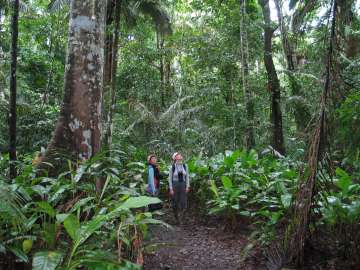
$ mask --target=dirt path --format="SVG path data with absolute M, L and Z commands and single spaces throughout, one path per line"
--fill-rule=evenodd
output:
M 248 270 L 257 269 L 264 269 L 259 262 L 253 261 L 250 266 L 248 261 L 246 264 L 243 262 L 242 251 L 249 241 L 246 236 L 238 233 L 236 234 L 226 232 L 221 228 L 221 224 L 202 224 L 191 216 L 181 225 L 173 225 L 172 229 L 161 227 L 152 228 L 150 233 L 151 240 L 150 244 L 157 244 L 156 251 L 145 254 L 145 259 L 144 270 L 160 270 L 164 269 L 173 270 L 211 270 L 244 269 Z M 168 224 L 173 224 L 173 220 L 170 209 L 166 207 L 164 219 Z

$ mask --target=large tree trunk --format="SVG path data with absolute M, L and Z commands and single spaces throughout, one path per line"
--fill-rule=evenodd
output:
M 247 119 L 245 140 L 246 148 L 249 150 L 255 146 L 254 123 L 254 119 L 255 115 L 253 99 L 251 90 L 250 90 L 248 81 L 249 73 L 248 57 L 249 55 L 248 50 L 247 29 L 246 27 L 248 22 L 246 20 L 246 0 L 240 0 L 240 39 L 241 61 L 242 66 L 241 69 L 242 86 L 243 90 L 245 103 Z
M 285 148 L 283 136 L 282 120 L 281 103 L 280 105 L 281 99 L 280 84 L 274 64 L 272 56 L 272 38 L 274 30 L 271 26 L 270 11 L 269 4 L 269 0 L 259 0 L 259 4 L 261 5 L 263 13 L 265 25 L 264 28 L 264 61 L 268 76 L 268 87 L 271 94 L 271 113 L 272 135 L 272 143 L 273 148 L 281 154 L 285 154 Z
M 294 105 L 294 116 L 298 132 L 304 132 L 307 126 L 311 116 L 308 108 L 305 104 L 300 84 L 297 80 L 295 74 L 297 68 L 294 60 L 295 56 L 295 51 L 294 44 L 291 44 L 290 40 L 288 36 L 288 31 L 283 19 L 282 8 L 281 0 L 275 0 L 275 4 L 276 6 L 279 23 L 281 34 L 283 50 L 284 52 L 287 64 L 287 74 L 289 79 L 291 90 L 292 96 L 301 97 Z M 294 33 L 295 36 L 298 33 Z
M 55 166 L 52 172 L 57 172 L 62 164 L 62 157 L 69 158 L 73 160 L 82 160 L 90 158 L 100 150 L 101 128 L 101 105 L 103 85 L 105 12 L 106 7 L 101 1 L 93 0 L 71 0 L 69 34 L 65 72 L 64 95 L 63 101 L 57 125 L 44 157 L 43 157 L 39 166 L 41 168 L 50 169 L 45 162 L 51 163 Z
M 10 88 L 10 98 L 9 121 L 9 146 L 10 168 L 10 178 L 15 178 L 17 174 L 16 164 L 15 163 L 17 158 L 16 149 L 16 124 L 17 120 L 16 109 L 17 82 L 16 80 L 17 58 L 17 53 L 18 31 L 19 7 L 19 0 L 13 0 L 13 9 L 11 25 L 12 27 L 12 35 L 11 58 L 11 65 Z

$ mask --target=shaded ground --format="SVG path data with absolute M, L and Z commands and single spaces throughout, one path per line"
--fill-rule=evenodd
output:
M 256 261 L 256 256 L 252 256 L 252 262 L 243 263 L 243 250 L 248 243 L 246 234 L 224 232 L 221 223 L 209 222 L 207 225 L 193 217 L 195 215 L 190 215 L 182 225 L 173 225 L 173 229 L 169 229 L 162 227 L 155 227 L 151 229 L 151 244 L 158 245 L 155 251 L 146 253 L 144 268 L 146 270 L 159 270 L 163 269 L 176 270 L 189 270 L 193 269 L 200 270 L 205 270 L 217 269 L 221 270 L 234 269 L 265 269 L 261 263 Z M 164 220 L 172 225 L 174 222 L 171 214 L 171 210 L 166 205 Z

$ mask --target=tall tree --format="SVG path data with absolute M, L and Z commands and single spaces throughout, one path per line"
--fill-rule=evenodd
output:
M 106 128 L 103 141 L 108 148 L 110 149 L 112 142 L 113 121 L 113 117 L 116 101 L 116 87 L 117 83 L 116 79 L 116 75 L 118 63 L 118 56 L 119 38 L 120 30 L 121 8 L 122 0 L 113 0 L 108 5 L 108 13 L 106 27 L 109 31 L 107 31 L 105 55 L 106 62 L 105 63 L 105 79 L 104 83 L 107 90 L 109 94 L 109 98 L 108 107 L 106 111 Z M 110 31 L 110 27 L 113 27 L 113 31 Z
M 254 125 L 254 105 L 251 91 L 249 87 L 248 79 L 249 75 L 249 65 L 248 60 L 249 54 L 247 32 L 247 23 L 246 4 L 246 0 L 240 0 L 240 39 L 241 61 L 241 77 L 245 103 L 247 119 L 246 132 L 245 141 L 247 149 L 251 149 L 255 146 Z
M 323 160 L 327 137 L 326 128 L 328 121 L 328 117 L 327 113 L 329 109 L 329 101 L 332 87 L 333 75 L 333 60 L 334 46 L 336 34 L 336 26 L 337 0 L 334 0 L 332 8 L 332 15 L 331 32 L 327 54 L 327 58 L 324 89 L 321 96 L 319 113 L 317 115 L 316 124 L 310 139 L 307 160 L 307 170 L 305 176 L 307 178 L 301 181 L 294 208 L 292 223 L 289 227 L 286 233 L 288 242 L 285 245 L 290 258 L 294 259 L 298 265 L 302 265 L 304 262 L 304 249 L 309 235 L 308 231 L 308 227 L 310 219 L 310 212 L 315 194 L 316 193 L 315 186 L 316 181 L 319 170 L 327 166 L 320 166 L 319 163 Z
M 106 8 L 101 1 L 93 0 L 71 0 L 68 43 L 65 74 L 64 91 L 64 96 L 58 122 L 55 131 L 45 154 L 40 163 L 40 168 L 45 168 L 49 169 L 45 162 L 49 162 L 57 166 L 56 161 L 59 156 L 63 155 L 74 160 L 82 160 L 90 158 L 100 150 L 101 128 L 101 114 L 103 82 L 104 56 L 105 12 Z
M 15 178 L 17 174 L 16 165 L 15 163 L 17 158 L 16 149 L 16 123 L 17 119 L 16 110 L 17 83 L 16 73 L 17 65 L 17 54 L 18 32 L 19 6 L 19 0 L 13 0 L 13 7 L 11 24 L 12 30 L 11 58 L 11 65 L 10 88 L 10 98 L 9 121 L 9 145 L 10 167 L 10 177 Z
M 296 55 L 295 54 L 296 47 L 295 49 L 296 44 L 292 43 L 289 37 L 288 30 L 286 25 L 284 21 L 282 10 L 282 0 L 275 0 L 275 2 L 278 18 L 281 35 L 283 50 L 287 64 L 287 74 L 289 79 L 291 91 L 292 96 L 296 97 L 294 104 L 294 116 L 298 132 L 303 132 L 307 126 L 311 116 L 309 110 L 304 101 L 303 94 L 301 90 L 301 86 L 299 82 L 296 77 L 295 73 L 297 70 L 297 65 L 295 59 Z M 297 33 L 293 33 L 293 39 L 297 39 L 296 38 Z
M 107 146 L 107 148 L 111 148 L 112 137 L 113 119 L 114 111 L 116 103 L 116 90 L 117 84 L 116 79 L 116 75 L 118 63 L 118 55 L 120 23 L 121 14 L 124 17 L 125 21 L 131 21 L 135 23 L 140 13 L 145 14 L 150 16 L 154 22 L 156 27 L 157 37 L 161 36 L 162 46 L 164 43 L 164 36 L 171 33 L 171 25 L 169 16 L 163 6 L 157 2 L 142 0 L 135 3 L 128 0 L 108 0 L 107 7 L 106 31 L 105 52 L 105 74 L 104 83 L 106 96 L 104 96 L 104 112 L 105 132 L 103 140 L 103 144 Z M 165 72 L 170 68 L 170 64 L 166 64 L 159 68 L 160 72 L 163 71 L 164 76 L 161 75 L 162 80 L 168 81 L 166 75 L 170 72 Z M 163 100 L 164 91 L 162 91 L 161 99 Z M 163 57 L 161 57 L 161 63 L 164 63 Z
M 285 148 L 283 136 L 282 118 L 281 105 L 281 97 L 280 84 L 275 67 L 273 60 L 272 53 L 272 40 L 273 34 L 275 30 L 271 24 L 269 0 L 259 0 L 259 3 L 262 8 L 264 20 L 264 60 L 267 73 L 268 77 L 268 88 L 271 94 L 271 113 L 272 135 L 272 143 L 273 148 L 281 154 L 285 154 Z

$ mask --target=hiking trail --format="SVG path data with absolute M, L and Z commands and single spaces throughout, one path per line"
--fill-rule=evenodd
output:
M 243 260 L 242 251 L 249 242 L 247 233 L 235 233 L 225 232 L 221 222 L 200 220 L 194 213 L 187 213 L 186 221 L 179 225 L 174 225 L 174 219 L 169 204 L 165 202 L 164 206 L 162 219 L 173 227 L 171 228 L 166 228 L 162 226 L 158 226 L 150 228 L 150 240 L 146 243 L 156 245 L 155 251 L 145 253 L 144 270 L 190 270 L 194 269 L 199 270 L 223 270 L 244 269 L 246 270 L 265 269 L 261 255 L 258 260 L 256 256 L 251 256 L 251 260 Z

